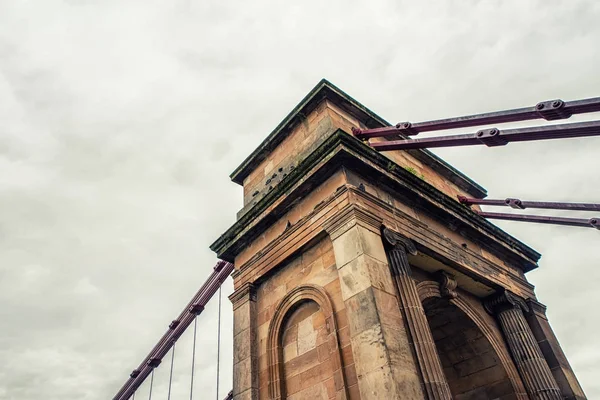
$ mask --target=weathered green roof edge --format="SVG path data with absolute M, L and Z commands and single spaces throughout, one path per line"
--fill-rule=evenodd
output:
M 386 126 L 391 126 L 391 124 L 360 103 L 326 79 L 322 79 L 243 162 L 230 175 L 232 181 L 241 185 L 246 177 L 291 133 L 294 127 L 324 99 L 330 100 L 355 117 L 369 128 L 374 128 Z M 477 198 L 483 198 L 487 196 L 487 191 L 481 186 L 440 158 L 426 149 L 421 150 L 408 150 L 410 154 L 436 171 L 469 194 Z

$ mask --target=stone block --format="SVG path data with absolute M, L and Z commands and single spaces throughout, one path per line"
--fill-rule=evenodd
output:
M 362 400 L 361 398 L 360 391 L 357 383 L 354 385 L 348 387 L 348 391 L 349 399 L 352 400 Z
M 360 333 L 377 325 L 380 323 L 379 313 L 374 295 L 374 288 L 369 288 L 352 297 L 346 301 L 346 306 L 351 337 L 353 337 Z
M 371 281 L 368 263 L 372 262 L 366 255 L 362 255 L 355 258 L 338 269 L 340 283 L 343 299 L 346 300 L 360 292 L 364 291 L 371 286 Z
M 283 348 L 283 358 L 284 362 L 288 360 L 290 360 L 298 356 L 298 346 L 296 342 L 292 342 L 294 343 L 289 344 Z
M 266 323 L 269 323 L 273 315 L 274 311 L 274 305 L 263 308 L 259 314 L 258 312 L 257 321 L 257 326 L 260 326 Z
M 454 366 L 460 376 L 465 376 L 470 375 L 493 366 L 497 364 L 498 362 L 497 356 L 491 352 L 488 352 L 474 358 L 470 358 L 463 361 L 455 364 Z
M 264 385 L 259 388 L 259 395 L 258 399 L 269 399 L 269 389 L 268 385 Z M 235 396 L 234 395 L 234 400 L 235 400 Z
M 259 392 L 257 388 L 251 388 L 246 390 L 241 393 L 235 394 L 235 391 L 234 393 L 233 400 L 258 400 L 259 398 Z
M 330 359 L 331 356 L 331 352 L 328 343 L 323 343 L 317 347 L 318 357 L 319 362 L 323 362 Z
M 380 235 L 359 225 L 354 225 L 333 240 L 333 246 L 335 257 L 336 265 L 340 268 L 360 255 L 365 254 L 382 263 L 387 264 L 387 258 Z M 351 221 L 347 224 L 351 226 L 355 223 Z
M 421 400 L 426 398 L 426 397 L 422 390 L 421 381 L 418 374 L 413 371 L 404 370 L 401 370 L 393 372 L 394 379 L 394 383 L 396 387 L 397 393 L 401 394 L 401 399 L 415 399 Z
M 319 364 L 318 353 L 316 348 L 285 362 L 284 371 L 286 377 L 293 376 L 300 374 Z
M 383 244 L 382 239 L 379 233 L 375 233 L 370 230 L 360 227 L 358 229 L 360 234 L 359 237 L 361 244 L 362 249 L 364 253 L 368 255 L 382 263 L 387 265 L 387 258 L 385 250 Z
M 318 332 L 314 330 L 312 316 L 301 321 L 298 325 L 298 354 L 301 355 L 311 350 L 316 348 L 317 336 Z
M 268 306 L 276 304 L 286 293 L 286 286 L 283 284 L 278 286 L 270 288 L 270 290 L 263 290 L 259 291 L 257 300 L 257 304 L 260 310 L 261 310 Z
M 309 276 L 307 277 L 306 282 L 317 285 L 323 287 L 327 286 L 330 283 L 338 279 L 338 272 L 335 264 L 333 264 L 321 269 L 315 273 L 315 271 Z M 292 288 L 293 281 L 289 283 L 288 290 Z
M 251 388 L 252 384 L 252 374 L 253 372 L 251 358 L 247 357 L 239 362 L 234 364 L 233 371 L 233 393 L 236 394 L 242 393 L 244 391 Z
M 284 347 L 292 343 L 296 343 L 297 342 L 298 332 L 298 324 L 292 324 L 294 325 L 284 327 L 286 328 L 283 334 L 282 343 Z
M 331 371 L 328 370 L 328 365 L 324 363 L 321 363 L 302 373 L 301 374 L 301 385 L 302 389 L 308 388 L 315 385 L 323 380 L 327 376 L 331 376 Z
M 249 328 L 242 331 L 234 336 L 233 344 L 234 354 L 234 364 L 251 356 L 251 349 L 253 345 L 253 336 L 250 328 Z
M 330 298 L 333 305 L 334 312 L 338 312 L 345 309 L 345 304 L 342 295 L 341 290 L 340 283 L 339 279 L 335 279 L 335 280 L 331 282 L 324 287 Z
M 346 346 L 351 344 L 350 331 L 348 326 L 345 327 L 340 329 L 338 329 L 338 335 L 340 346 L 342 348 Z
M 414 374 L 415 376 L 418 374 L 417 370 L 416 361 L 414 358 L 412 347 L 408 340 L 407 334 L 403 325 L 390 325 L 382 322 L 381 327 L 393 372 L 400 370 Z
M 287 400 L 304 400 L 308 399 L 313 400 L 328 400 L 327 390 L 324 384 L 321 383 L 296 393 L 293 395 L 287 397 Z
M 359 227 L 354 226 L 333 241 L 333 245 L 336 262 L 338 269 L 342 267 L 349 262 L 355 259 L 363 253 L 362 241 L 360 240 Z
M 261 354 L 263 355 L 258 356 L 258 370 L 261 372 L 266 371 L 268 368 L 268 358 L 266 354 Z
M 336 395 L 336 390 L 335 386 L 334 379 L 335 378 L 331 377 L 326 380 L 323 383 L 326 389 L 328 399 L 335 399 Z
M 403 326 L 403 319 L 398 300 L 396 296 L 385 291 L 374 288 L 373 287 L 372 290 L 375 300 L 379 317 L 381 322 L 398 328 Z
M 286 393 L 289 397 L 290 396 L 301 391 L 303 389 L 302 384 L 302 378 L 300 374 L 299 374 L 286 379 Z
M 372 286 L 389 294 L 395 296 L 396 294 L 395 284 L 391 275 L 390 268 L 388 263 L 379 261 L 369 256 L 366 256 L 368 269 L 369 269 L 369 274 Z
M 322 312 L 318 312 L 312 315 L 312 317 L 313 329 L 318 331 L 320 328 L 325 327 L 325 316 Z
M 250 308 L 251 304 L 250 301 L 247 301 L 237 307 L 234 311 L 234 326 L 233 332 L 235 336 L 242 331 L 250 327 Z
M 385 367 L 389 368 L 387 352 L 385 346 L 382 332 L 380 326 L 376 325 L 371 328 L 360 333 L 351 339 L 356 371 L 359 377 L 375 370 Z
M 264 354 L 267 352 L 267 339 L 268 335 L 269 323 L 265 323 L 260 326 L 259 326 L 257 330 L 258 352 L 259 355 Z
M 346 383 L 348 387 L 353 385 L 357 383 L 358 381 L 355 365 L 352 363 L 353 364 L 348 364 L 344 369 L 344 374 L 346 379 Z
M 351 344 L 349 344 L 339 348 L 341 352 L 342 364 L 345 365 L 349 365 L 354 363 L 354 359 L 352 351 L 352 347 Z
M 301 264 L 304 266 L 308 266 L 315 262 L 315 261 L 319 260 L 322 254 L 322 246 L 318 244 L 316 245 L 311 247 L 307 249 L 302 253 L 301 258 Z
M 338 330 L 339 329 L 340 329 L 347 326 L 348 324 L 348 320 L 345 309 L 342 309 L 335 313 L 335 318 Z
M 393 377 L 389 366 L 381 366 L 380 368 L 365 374 L 358 374 L 358 383 L 361 400 L 397 399 L 399 398 L 396 389 Z M 409 399 L 412 397 L 405 397 L 403 393 L 402 399 Z M 422 400 L 422 397 L 417 399 Z

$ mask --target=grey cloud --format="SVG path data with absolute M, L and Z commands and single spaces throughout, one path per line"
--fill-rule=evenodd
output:
M 241 190 L 227 177 L 319 79 L 326 77 L 389 121 L 418 120 L 523 106 L 553 98 L 573 99 L 598 96 L 600 56 L 600 4 L 594 1 L 416 2 L 373 1 L 369 2 L 225 2 L 188 0 L 0 2 L 0 350 L 0 399 L 106 399 L 112 396 L 209 273 L 215 259 L 207 246 L 233 222 L 242 202 Z M 497 224 L 543 253 L 540 269 L 529 274 L 541 301 L 548 305 L 550 320 L 589 398 L 600 396 L 596 319 L 586 317 L 600 300 L 594 283 L 600 278 L 592 258 L 599 236 L 595 231 L 504 222 Z M 473 148 L 439 150 L 435 152 L 487 188 L 491 197 L 512 196 L 535 199 L 599 201 L 596 149 L 600 139 L 582 139 L 538 144 L 512 144 L 501 149 Z M 208 398 L 215 395 L 216 306 L 214 301 L 202 316 L 203 329 L 198 351 L 197 390 Z M 225 296 L 232 290 L 230 281 L 225 288 L 221 396 L 231 388 L 231 307 Z M 184 396 L 189 385 L 190 335 L 178 343 L 175 392 Z M 156 375 L 156 396 L 166 392 L 164 367 Z

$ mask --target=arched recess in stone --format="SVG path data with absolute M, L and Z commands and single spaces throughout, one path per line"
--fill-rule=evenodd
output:
M 342 399 L 348 398 L 347 387 L 342 366 L 342 357 L 339 342 L 338 331 L 332 304 L 325 290 L 317 285 L 303 285 L 293 289 L 280 301 L 275 310 L 269 327 L 267 342 L 269 384 L 269 395 L 271 399 L 278 400 L 286 398 L 286 392 L 283 359 L 283 349 L 282 342 L 284 325 L 288 316 L 304 303 L 312 301 L 318 305 L 324 316 L 327 333 L 327 343 L 332 367 L 336 393 L 340 393 Z
M 490 326 L 490 322 L 466 299 L 460 295 L 456 297 L 448 300 L 448 303 L 455 306 L 478 328 L 489 343 L 496 354 L 510 381 L 515 394 L 519 398 L 527 399 L 526 390 L 513 362 L 504 344 L 501 334 Z M 442 299 L 439 283 L 434 281 L 424 281 L 417 284 L 417 289 L 420 300 L 425 305 L 426 300 L 434 298 Z

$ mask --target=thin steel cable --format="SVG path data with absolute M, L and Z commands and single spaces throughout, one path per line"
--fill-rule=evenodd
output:
M 219 291 L 218 314 L 218 327 L 217 350 L 217 365 L 216 388 L 216 392 L 217 400 L 219 400 L 219 383 L 220 361 L 220 355 L 221 323 L 221 313 L 222 287 L 222 282 L 219 287 Z
M 170 400 L 171 390 L 172 385 L 173 369 L 174 364 L 175 348 L 176 343 L 174 340 L 172 350 L 172 354 L 170 370 L 169 382 L 168 389 L 168 395 L 167 400 Z
M 193 394 L 194 374 L 195 357 L 196 341 L 197 321 L 197 315 L 194 319 L 194 323 L 193 342 L 192 363 L 191 370 L 191 375 L 190 396 L 190 400 L 194 399 L 193 398 Z
M 153 384 L 154 374 L 155 368 L 153 368 L 151 374 L 150 388 L 149 393 L 149 398 L 147 399 L 151 400 L 152 396 L 152 392 Z

